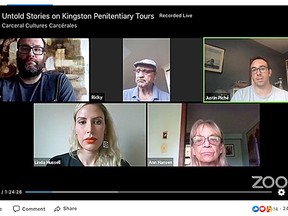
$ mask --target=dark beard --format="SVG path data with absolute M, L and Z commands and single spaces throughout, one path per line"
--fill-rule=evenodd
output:
M 24 78 L 29 78 L 39 76 L 37 75 L 41 74 L 42 70 L 44 66 L 43 61 L 41 62 L 34 62 L 37 64 L 34 66 L 30 66 L 32 65 L 26 66 L 26 59 L 24 60 L 22 60 L 17 57 L 17 65 L 20 77 L 26 79 Z

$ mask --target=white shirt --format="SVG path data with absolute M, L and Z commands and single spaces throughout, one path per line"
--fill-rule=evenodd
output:
M 231 101 L 236 102 L 284 102 L 288 102 L 288 92 L 282 89 L 272 86 L 272 91 L 266 96 L 261 96 L 256 93 L 253 85 L 250 85 L 250 86 L 240 89 L 232 96 Z

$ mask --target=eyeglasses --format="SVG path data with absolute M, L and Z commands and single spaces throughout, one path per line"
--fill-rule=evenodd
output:
M 256 74 L 259 69 L 260 74 L 261 73 L 265 73 L 268 69 L 269 68 L 265 66 L 261 66 L 258 68 L 254 67 L 250 69 L 250 71 L 252 74 Z
M 199 146 L 204 144 L 206 139 L 207 139 L 210 144 L 213 145 L 219 145 L 221 143 L 222 139 L 221 137 L 212 135 L 207 137 L 201 136 L 202 135 L 197 135 L 193 137 L 192 140 L 193 144 L 194 144 L 198 146 Z
M 149 74 L 156 71 L 152 70 L 142 69 L 134 69 L 133 71 L 136 73 L 140 73 L 141 72 L 146 75 L 147 74 Z
M 27 45 L 21 45 L 18 47 L 18 51 L 23 54 L 28 54 L 32 48 L 33 53 L 36 55 L 42 55 L 44 53 L 45 49 L 42 47 L 37 46 L 33 47 L 31 47 Z

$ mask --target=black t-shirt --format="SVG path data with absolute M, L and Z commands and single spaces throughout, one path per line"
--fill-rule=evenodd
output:
M 72 84 L 64 73 L 53 71 L 46 71 L 48 72 L 43 72 L 41 78 L 34 84 L 26 84 L 20 79 L 19 75 L 14 76 L 6 79 L 0 79 L 0 87 L 1 99 L 2 101 L 21 102 L 21 101 L 28 102 L 59 102 L 76 101 L 76 96 Z
M 69 166 L 82 167 L 84 166 L 78 157 L 78 156 L 75 150 L 73 153 L 73 156 L 75 157 L 71 157 L 69 153 L 62 154 L 54 157 L 50 159 L 50 164 L 47 164 L 47 166 Z M 126 160 L 122 159 L 121 160 L 121 166 L 130 166 L 130 165 Z

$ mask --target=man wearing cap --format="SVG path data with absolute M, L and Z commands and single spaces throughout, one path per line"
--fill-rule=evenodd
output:
M 156 77 L 157 66 L 155 62 L 155 61 L 148 59 L 144 59 L 134 63 L 135 68 L 134 71 L 136 76 L 135 77 L 135 81 L 137 85 L 137 86 L 129 89 L 125 89 L 123 92 L 123 101 L 170 101 L 170 94 L 161 90 L 155 85 L 154 81 Z

